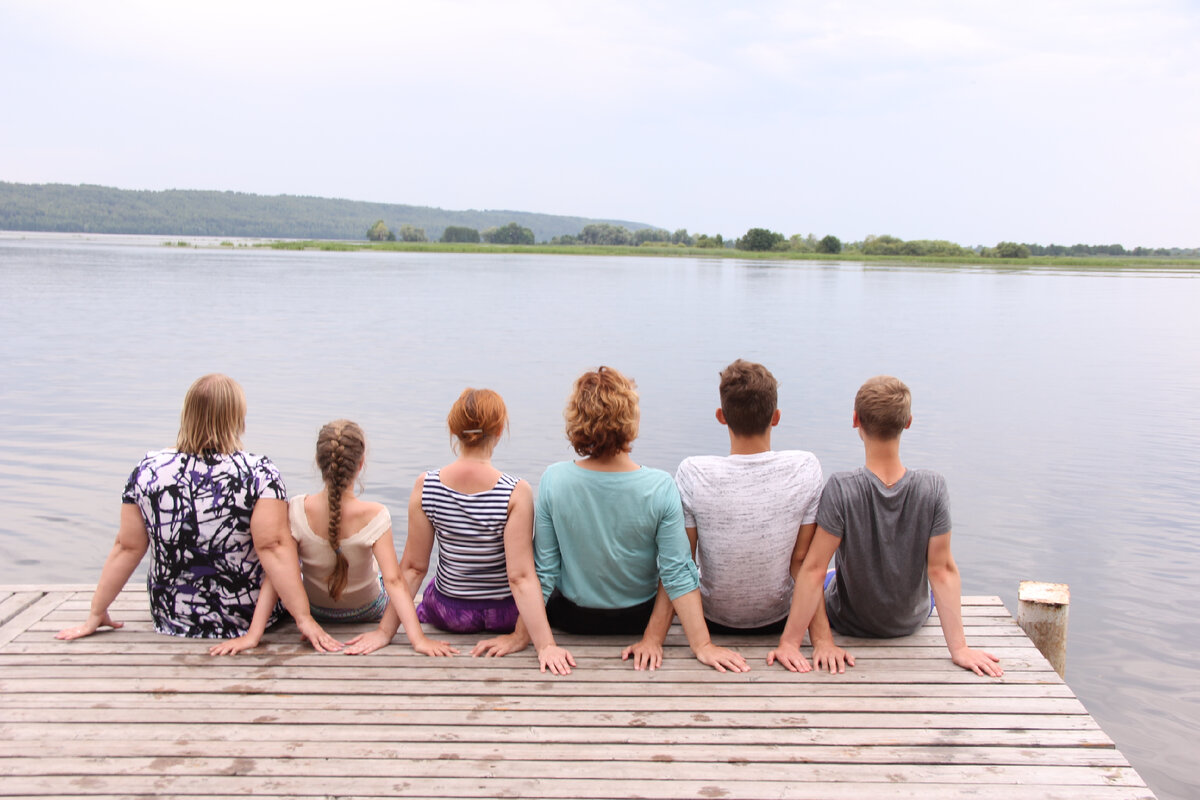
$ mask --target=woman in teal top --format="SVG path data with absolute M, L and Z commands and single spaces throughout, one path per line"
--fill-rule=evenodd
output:
M 629 454 L 639 426 L 638 396 L 633 382 L 612 368 L 601 367 L 578 378 L 566 409 L 567 436 L 580 459 L 551 465 L 541 477 L 535 511 L 535 561 L 551 625 L 571 633 L 643 635 L 642 640 L 624 649 L 623 658 L 633 657 L 635 669 L 655 669 L 661 664 L 662 644 L 676 612 L 696 658 L 720 671 L 748 671 L 747 662 L 737 653 L 711 644 L 701 607 L 698 576 L 684 527 L 681 503 L 675 484 L 669 473 L 637 465 Z

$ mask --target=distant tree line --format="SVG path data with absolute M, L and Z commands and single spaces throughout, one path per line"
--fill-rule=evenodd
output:
M 532 232 L 536 241 L 546 241 L 561 234 L 573 234 L 589 223 L 603 222 L 637 229 L 647 226 L 634 222 L 500 210 L 448 210 L 431 207 L 288 195 L 267 196 L 238 192 L 187 190 L 143 191 L 91 185 L 45 184 L 23 184 L 0 181 L 0 230 L 201 236 L 361 240 L 376 220 L 382 220 L 402 240 L 402 223 L 425 232 L 429 240 L 438 240 L 448 227 L 465 227 L 481 231 L 513 223 Z
M 794 235 L 788 237 L 765 228 L 751 228 L 743 236 L 728 240 L 720 234 L 691 234 L 684 228 L 673 232 L 636 223 L 509 211 L 449 211 L 436 208 L 287 195 L 265 196 L 234 192 L 182 190 L 150 191 L 126 190 L 90 185 L 0 183 L 0 230 L 306 239 L 361 239 L 364 234 L 371 241 L 432 241 L 531 245 L 538 241 L 559 245 L 736 248 L 747 251 L 913 256 L 1024 258 L 1032 256 L 1087 257 L 1120 256 L 1200 258 L 1200 248 L 1125 248 L 1121 245 L 1070 245 L 999 242 L 993 247 L 968 248 L 945 240 L 904 240 L 888 235 L 872 235 L 859 242 L 842 243 L 836 236 Z M 400 222 L 393 230 L 387 220 Z

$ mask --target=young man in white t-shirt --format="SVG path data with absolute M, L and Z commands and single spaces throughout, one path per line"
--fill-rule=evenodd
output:
M 675 476 L 684 507 L 684 524 L 699 566 L 703 607 L 711 633 L 782 633 L 794 595 L 794 580 L 814 535 L 817 510 L 822 488 L 822 472 L 816 456 L 804 450 L 771 450 L 771 429 L 780 422 L 776 379 L 763 365 L 738 359 L 721 372 L 720 391 L 721 404 L 715 419 L 728 429 L 731 450 L 729 456 L 696 456 L 683 460 Z M 816 667 L 841 672 L 854 659 L 833 643 L 830 627 L 822 609 L 814 616 L 809 631 Z M 800 671 L 809 671 L 809 664 L 801 657 Z

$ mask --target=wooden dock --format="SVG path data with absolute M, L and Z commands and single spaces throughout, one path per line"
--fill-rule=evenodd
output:
M 398 643 L 369 656 L 318 655 L 299 641 L 292 625 L 271 632 L 257 650 L 231 658 L 209 658 L 205 641 L 176 639 L 152 632 L 145 592 L 127 589 L 111 610 L 127 627 L 73 642 L 56 641 L 54 632 L 84 619 L 92 590 L 84 586 L 0 586 L 0 796 L 101 798 L 147 796 L 229 797 L 612 798 L 1096 798 L 1154 798 L 1152 793 L 995 597 L 963 598 L 967 640 L 1002 657 L 1003 679 L 982 679 L 950 664 L 936 619 L 912 637 L 882 641 L 844 639 L 859 663 L 844 675 L 796 674 L 763 663 L 772 639 L 715 637 L 744 652 L 754 669 L 745 675 L 719 674 L 694 661 L 677 626 L 671 633 L 662 670 L 638 673 L 618 658 L 623 641 L 563 636 L 579 665 L 567 678 L 539 674 L 532 650 L 500 659 L 428 659 Z M 468 652 L 476 637 L 446 636 Z M 343 638 L 364 626 L 330 627 Z

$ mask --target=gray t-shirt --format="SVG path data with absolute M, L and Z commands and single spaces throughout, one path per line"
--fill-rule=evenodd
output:
M 842 539 L 833 559 L 837 574 L 825 591 L 826 608 L 831 626 L 842 634 L 871 637 L 895 637 L 914 633 L 931 613 L 927 567 L 929 538 L 951 532 L 948 491 L 943 476 L 930 470 L 910 470 L 890 489 L 864 466 L 856 470 L 832 474 L 823 491 L 817 517 L 819 527 Z
M 685 527 L 697 529 L 697 557 L 703 606 L 706 618 L 732 628 L 753 628 L 771 624 L 787 617 L 794 587 L 789 568 L 800 525 L 815 522 L 823 475 L 817 457 L 806 451 L 788 450 L 743 455 L 690 457 L 682 462 L 675 476 L 682 500 Z

